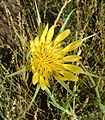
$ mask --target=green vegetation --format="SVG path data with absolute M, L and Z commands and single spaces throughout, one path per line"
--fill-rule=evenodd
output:
M 44 90 L 39 90 L 37 85 L 34 86 L 32 83 L 32 71 L 26 71 L 26 66 L 28 70 L 29 68 L 27 60 L 29 57 L 30 52 L 29 47 L 29 41 L 34 39 L 36 37 L 38 30 L 38 23 L 40 23 L 37 13 L 35 5 L 34 0 L 1 0 L 0 3 L 0 59 L 0 120 L 105 120 L 105 4 L 104 0 L 67 0 L 36 0 L 41 18 L 43 27 L 48 23 L 51 27 L 57 19 L 57 27 L 55 31 L 55 34 L 59 32 L 60 28 L 63 26 L 70 29 L 71 33 L 67 39 L 64 43 L 64 46 L 75 40 L 84 40 L 83 45 L 77 50 L 73 53 L 80 55 L 82 58 L 78 63 L 80 67 L 82 67 L 86 74 L 80 74 L 77 82 L 68 81 L 64 83 L 57 81 L 52 78 L 50 82 L 51 86 L 50 90 L 42 91 Z M 61 109 L 60 110 L 59 105 L 61 105 Z M 62 27 L 61 31 L 64 29 Z M 66 112 L 63 110 L 68 110 Z M 61 14 L 58 13 L 61 11 Z M 70 111 L 70 114 L 67 112 Z

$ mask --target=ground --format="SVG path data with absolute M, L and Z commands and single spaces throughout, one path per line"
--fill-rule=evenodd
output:
M 10 77 L 6 77 L 6 76 L 19 70 L 27 63 L 26 58 L 27 52 L 24 48 L 24 42 L 18 38 L 16 32 L 14 32 L 13 26 L 15 26 L 17 33 L 21 36 L 25 37 L 27 44 L 30 40 L 34 39 L 37 33 L 37 18 L 35 6 L 34 1 L 30 0 L 1 0 L 0 3 L 0 119 L 3 120 L 64 120 L 74 120 L 74 117 L 68 115 L 64 113 L 60 110 L 53 106 L 49 97 L 44 90 L 40 90 L 36 98 L 36 101 L 32 103 L 31 110 L 27 111 L 28 106 L 32 100 L 34 93 L 36 89 L 36 86 L 32 85 L 32 75 L 31 71 L 24 72 L 20 74 Z M 94 34 L 96 35 L 84 41 L 83 45 L 79 48 L 80 54 L 82 58 L 79 63 L 82 68 L 83 68 L 91 74 L 96 76 L 88 75 L 79 75 L 79 80 L 77 83 L 71 82 L 66 82 L 70 89 L 74 94 L 73 96 L 68 93 L 56 80 L 52 80 L 51 85 L 51 91 L 56 99 L 57 102 L 65 108 L 72 108 L 77 117 L 76 120 L 105 120 L 105 4 L 104 0 L 71 0 L 62 12 L 61 16 L 57 24 L 57 28 L 55 34 L 57 33 L 63 24 L 69 13 L 74 10 L 68 21 L 66 28 L 70 29 L 71 32 L 70 35 L 64 44 L 65 45 L 75 40 L 82 39 L 91 35 Z M 57 17 L 59 12 L 66 1 L 67 0 L 46 0 L 40 1 L 42 0 L 37 0 L 37 3 L 40 14 L 42 20 L 43 26 L 47 23 L 49 23 L 49 26 L 53 25 Z M 78 50 L 74 52 L 75 54 Z

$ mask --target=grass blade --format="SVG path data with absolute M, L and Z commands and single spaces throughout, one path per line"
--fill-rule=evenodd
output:
M 26 71 L 26 67 L 23 67 L 23 68 L 13 73 L 6 76 L 7 77 L 11 77 L 22 73 Z
M 63 32 L 68 22 L 70 17 L 75 10 L 75 9 L 71 11 L 67 17 L 63 25 L 60 30 L 60 32 Z
M 67 83 L 66 85 L 64 81 L 62 81 L 58 80 L 58 81 L 67 91 L 68 92 L 73 96 L 74 96 L 74 93 L 68 88 Z

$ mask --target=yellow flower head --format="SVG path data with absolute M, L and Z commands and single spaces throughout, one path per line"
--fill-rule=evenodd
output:
M 32 83 L 35 85 L 37 83 L 39 84 L 42 90 L 45 90 L 47 86 L 50 87 L 49 80 L 52 76 L 53 77 L 58 80 L 62 80 L 64 81 L 68 80 L 77 81 L 78 79 L 79 78 L 75 75 L 78 74 L 84 71 L 79 67 L 75 65 L 71 64 L 69 64 L 77 60 L 81 59 L 81 57 L 77 55 L 67 55 L 67 53 L 74 50 L 82 44 L 83 43 L 79 40 L 71 43 L 64 48 L 62 47 L 61 42 L 70 34 L 70 30 L 68 29 L 67 29 L 63 32 L 58 34 L 55 38 L 56 39 L 52 40 L 53 39 L 54 31 L 55 26 L 53 25 L 48 31 L 48 24 L 47 24 L 40 38 L 38 35 L 34 40 L 30 42 L 31 56 L 31 67 L 33 74 Z

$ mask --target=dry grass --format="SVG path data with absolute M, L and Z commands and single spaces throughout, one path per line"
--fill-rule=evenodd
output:
M 32 105 L 30 110 L 26 111 L 28 106 L 32 99 L 36 86 L 33 86 L 31 82 L 32 76 L 32 72 L 24 72 L 21 74 L 11 77 L 5 77 L 9 74 L 19 70 L 22 66 L 26 64 L 26 55 L 28 51 L 28 48 L 24 46 L 26 41 L 27 43 L 36 36 L 37 30 L 37 20 L 35 6 L 33 0 L 22 0 L 21 2 L 18 0 L 1 0 L 0 5 L 0 66 L 0 119 L 3 120 L 69 120 L 73 120 L 72 116 L 68 116 L 61 111 L 54 107 L 51 103 L 49 98 L 44 91 L 40 91 L 37 96 L 36 101 Z M 62 14 L 57 24 L 57 30 L 61 27 L 65 20 L 68 14 L 74 9 L 75 9 L 68 22 L 67 27 L 71 30 L 71 34 L 67 42 L 70 42 L 76 39 L 80 39 L 96 33 L 96 36 L 86 40 L 80 49 L 82 58 L 81 62 L 83 66 L 87 69 L 87 71 L 100 77 L 92 77 L 96 84 L 94 87 L 91 82 L 89 77 L 85 75 L 80 75 L 80 79 L 75 85 L 73 82 L 67 83 L 72 91 L 75 91 L 75 95 L 71 96 L 57 81 L 52 82 L 51 92 L 52 91 L 56 99 L 64 108 L 69 107 L 73 108 L 78 120 L 105 120 L 105 107 L 103 111 L 100 109 L 95 90 L 95 87 L 98 88 L 101 99 L 101 103 L 105 106 L 105 4 L 104 0 L 80 0 L 82 1 L 76 0 L 72 1 L 67 5 Z M 48 21 L 51 26 L 57 17 L 58 13 L 63 5 L 65 0 L 48 0 L 40 1 L 42 0 L 37 0 L 38 7 L 40 12 L 43 24 L 44 26 Z M 25 38 L 25 41 L 20 41 L 14 32 L 12 27 L 14 23 L 17 30 L 19 34 Z

